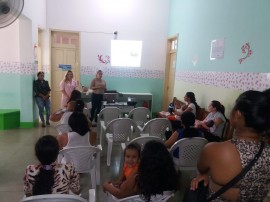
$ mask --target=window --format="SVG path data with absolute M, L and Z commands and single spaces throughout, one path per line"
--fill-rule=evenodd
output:
M 111 43 L 111 66 L 126 67 L 140 67 L 141 61 L 142 41 L 121 40 L 112 40 Z

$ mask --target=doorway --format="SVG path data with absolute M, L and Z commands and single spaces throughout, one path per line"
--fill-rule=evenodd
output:
M 79 49 L 80 51 L 79 40 L 79 33 L 69 32 L 51 31 L 51 112 L 55 112 L 56 110 L 61 108 L 61 96 L 62 94 L 60 88 L 60 82 L 64 79 L 65 75 L 68 70 L 60 67 L 63 67 L 63 65 L 71 65 L 71 70 L 73 73 L 75 81 L 80 81 L 80 56 Z
M 178 35 L 168 38 L 167 43 L 166 63 L 165 72 L 165 76 L 163 90 L 163 98 L 162 109 L 163 111 L 167 111 L 167 110 L 169 103 L 171 103 L 173 99 L 174 87 L 175 78 L 176 66 L 177 51 L 178 39 Z

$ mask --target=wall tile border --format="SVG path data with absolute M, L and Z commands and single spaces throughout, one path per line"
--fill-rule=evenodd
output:
M 176 74 L 176 80 L 180 81 L 181 80 L 187 82 L 198 84 L 211 85 L 211 86 L 222 87 L 232 89 L 236 89 L 245 91 L 248 90 L 259 90 L 261 91 L 270 88 L 270 73 L 263 73 L 241 72 L 222 72 L 206 71 L 177 71 Z

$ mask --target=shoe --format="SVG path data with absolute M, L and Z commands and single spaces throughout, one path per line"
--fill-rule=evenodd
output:
M 42 123 L 42 127 L 45 127 L 45 123 Z
M 50 125 L 50 122 L 48 121 L 46 121 L 46 125 Z

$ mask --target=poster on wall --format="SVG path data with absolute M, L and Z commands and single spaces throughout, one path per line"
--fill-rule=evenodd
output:
M 59 64 L 59 69 L 60 67 L 63 71 L 67 71 L 72 69 L 72 66 L 70 65 L 63 64 Z
M 213 40 L 211 42 L 210 59 L 210 60 L 223 59 L 224 57 L 224 37 L 223 39 L 219 39 Z

